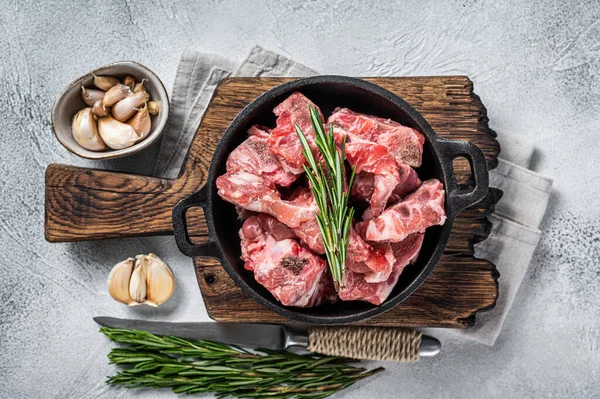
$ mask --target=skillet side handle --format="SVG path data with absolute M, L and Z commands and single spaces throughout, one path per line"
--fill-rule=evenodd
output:
M 486 196 L 489 186 L 489 177 L 486 159 L 482 151 L 476 145 L 467 141 L 442 139 L 438 141 L 442 148 L 444 168 L 451 174 L 447 190 L 447 201 L 448 207 L 447 214 L 455 216 L 466 208 L 479 202 Z M 462 189 L 458 186 L 454 172 L 452 161 L 458 157 L 463 157 L 468 160 L 474 180 L 474 188 L 470 189 Z
M 218 249 L 214 241 L 209 238 L 206 242 L 199 244 L 192 243 L 189 237 L 187 228 L 186 213 L 188 209 L 195 207 L 202 207 L 206 213 L 207 186 L 205 185 L 201 190 L 185 198 L 175 205 L 172 216 L 173 222 L 174 234 L 177 245 L 181 252 L 190 257 L 211 257 L 220 258 Z

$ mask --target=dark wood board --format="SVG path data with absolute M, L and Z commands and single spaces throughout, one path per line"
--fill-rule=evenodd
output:
M 75 241 L 147 235 L 172 235 L 171 210 L 178 201 L 202 187 L 207 175 L 212 155 L 222 134 L 240 110 L 265 91 L 292 78 L 231 78 L 223 81 L 216 90 L 192 144 L 180 176 L 172 180 L 51 164 L 46 171 L 46 240 L 53 242 Z M 450 239 L 443 257 L 427 281 L 410 297 L 391 311 L 362 323 L 368 325 L 430 327 L 465 327 L 474 323 L 476 312 L 494 307 L 498 292 L 497 284 L 498 274 L 494 265 L 487 261 L 473 258 L 473 244 L 487 238 L 490 226 L 486 218 L 502 194 L 492 189 L 484 201 L 460 214 L 455 221 Z M 421 113 L 437 133 L 448 138 L 472 141 L 482 149 L 491 168 L 496 166 L 500 148 L 489 127 L 485 108 L 473 91 L 472 82 L 465 76 L 442 77 L 374 78 L 367 79 L 401 96 Z M 216 260 L 208 258 L 195 258 L 194 263 L 199 284 L 209 315 L 219 321 L 260 322 L 282 322 L 286 320 L 258 304 L 241 292 Z M 189 228 L 194 241 L 202 242 L 208 234 L 201 212 L 192 209 L 188 213 Z M 455 162 L 455 172 L 460 183 L 470 184 L 470 171 L 467 162 Z

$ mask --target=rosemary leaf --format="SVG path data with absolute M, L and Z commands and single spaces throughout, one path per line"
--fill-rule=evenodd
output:
M 349 180 L 348 187 L 345 191 L 345 138 L 341 144 L 340 149 L 336 146 L 333 127 L 326 133 L 317 107 L 309 107 L 311 123 L 315 134 L 315 142 L 323 161 L 317 162 L 306 137 L 299 126 L 294 126 L 303 150 L 303 154 L 307 161 L 304 166 L 311 189 L 319 210 L 316 217 L 323 239 L 327 261 L 335 284 L 338 289 L 343 285 L 343 279 L 348 243 L 349 231 L 354 213 L 354 209 L 348 206 L 348 201 L 350 189 L 354 180 L 356 169 L 354 168 Z

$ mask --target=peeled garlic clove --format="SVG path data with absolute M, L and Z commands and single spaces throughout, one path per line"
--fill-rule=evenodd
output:
M 132 90 L 134 89 L 135 85 L 135 80 L 134 78 L 130 76 L 126 76 L 124 80 L 123 79 L 123 84 L 127 86 Z
M 147 294 L 147 289 L 146 272 L 145 263 L 136 260 L 133 269 L 129 283 L 129 295 L 134 303 L 129 304 L 131 305 L 140 304 L 144 302 L 146 298 Z
M 146 92 L 146 90 L 144 86 L 144 82 L 148 80 L 144 78 L 141 82 L 136 84 L 133 90 L 134 93 L 143 92 L 141 91 Z
M 105 94 L 102 102 L 104 106 L 109 107 L 122 100 L 132 93 L 130 88 L 123 84 L 117 84 L 109 89 Z
M 107 146 L 113 149 L 122 149 L 130 147 L 137 142 L 140 138 L 133 128 L 129 125 L 118 121 L 109 115 L 100 119 L 98 123 L 98 130 L 102 139 Z
M 101 90 L 91 89 L 86 88 L 83 86 L 81 86 L 82 92 L 82 97 L 84 101 L 88 106 L 92 106 L 98 101 L 102 101 L 103 98 L 105 94 L 105 92 Z
M 132 275 L 135 259 L 129 257 L 128 259 L 115 265 L 111 271 L 108 278 L 108 290 L 112 298 L 122 303 L 129 305 L 134 302 L 131 297 L 129 292 L 130 280 Z
M 147 287 L 145 304 L 152 306 L 157 306 L 163 303 L 170 298 L 174 290 L 175 285 L 174 276 L 170 267 L 157 256 L 151 253 L 147 255 L 140 255 L 136 256 L 137 262 L 144 264 L 146 274 L 145 277 Z
M 84 108 L 75 115 L 72 124 L 72 129 L 73 137 L 80 146 L 91 151 L 100 151 L 106 149 L 106 146 L 99 134 L 98 127 L 91 108 Z
M 157 102 L 153 101 L 149 101 L 147 104 L 148 112 L 150 115 L 157 115 L 159 112 L 159 106 Z
M 129 125 L 133 128 L 138 135 L 140 140 L 145 139 L 149 133 L 151 128 L 151 120 L 148 109 L 145 104 L 141 109 L 139 109 L 133 117 L 126 122 Z
M 134 93 L 130 95 L 124 99 L 116 103 L 112 108 L 111 113 L 114 118 L 119 121 L 124 122 L 131 118 L 135 113 L 137 108 L 139 108 L 145 103 L 149 100 L 149 96 L 147 92 L 143 91 L 139 91 L 141 92 Z
M 101 118 L 109 115 L 110 112 L 110 108 L 103 105 L 101 101 L 97 101 L 92 108 L 92 112 L 97 118 Z
M 96 87 L 102 90 L 106 91 L 110 89 L 112 87 L 119 83 L 119 80 L 113 77 L 109 76 L 98 76 L 93 73 L 92 74 L 93 78 L 94 76 L 93 82 Z

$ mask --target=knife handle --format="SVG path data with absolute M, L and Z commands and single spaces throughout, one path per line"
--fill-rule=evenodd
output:
M 414 362 L 420 359 L 421 333 L 411 329 L 376 327 L 359 327 L 350 326 L 346 327 L 321 327 L 308 330 L 308 344 L 307 349 L 312 352 L 333 356 L 338 356 L 355 359 L 406 362 Z

